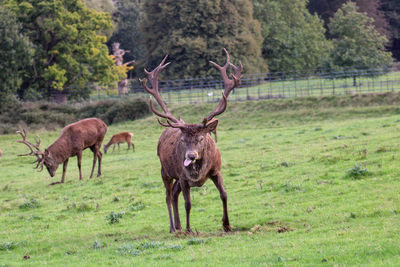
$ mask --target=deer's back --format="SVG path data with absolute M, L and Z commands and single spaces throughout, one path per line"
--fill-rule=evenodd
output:
M 87 118 L 89 119 L 84 119 L 74 123 L 67 125 L 62 131 L 59 139 L 66 139 L 74 148 L 81 149 L 93 146 L 95 144 L 103 141 L 105 135 L 107 130 L 107 125 L 101 120 L 97 118 Z

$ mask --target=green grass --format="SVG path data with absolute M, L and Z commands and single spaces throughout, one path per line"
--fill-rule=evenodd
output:
M 70 160 L 65 184 L 52 186 L 47 185 L 61 179 L 62 166 L 52 179 L 46 171 L 38 172 L 32 169 L 31 158 L 16 156 L 27 151 L 23 145 L 13 142 L 20 137 L 16 135 L 0 135 L 0 147 L 4 153 L 0 161 L 0 266 L 160 266 L 287 266 L 397 266 L 400 259 L 400 178 L 400 108 L 394 105 L 355 107 L 351 105 L 339 107 L 327 103 L 346 102 L 345 98 L 314 101 L 310 99 L 230 103 L 225 113 L 221 115 L 218 136 L 222 159 L 222 172 L 228 196 L 229 217 L 234 231 L 226 235 L 222 229 L 222 204 L 216 189 L 210 180 L 202 188 L 192 188 L 191 228 L 199 235 L 170 234 L 164 189 L 160 176 L 160 164 L 156 154 L 157 141 L 162 130 L 154 117 L 109 126 L 106 141 L 118 131 L 130 131 L 134 133 L 135 152 L 125 152 L 126 145 L 121 145 L 121 152 L 103 154 L 103 177 L 88 179 L 92 160 L 91 151 L 84 151 L 83 166 L 84 181 L 79 181 L 75 158 Z M 171 109 L 176 116 L 181 115 L 188 122 L 198 122 L 214 108 L 214 104 L 197 104 L 189 106 L 176 106 Z M 44 148 L 59 136 L 58 130 L 49 132 L 39 131 Z M 183 223 L 185 215 L 182 196 L 179 203 Z M 363 173 L 354 177 L 348 173 Z M 360 99 L 355 105 L 362 106 Z

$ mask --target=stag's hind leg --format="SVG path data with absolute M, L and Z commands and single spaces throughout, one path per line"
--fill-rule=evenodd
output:
M 166 202 L 168 210 L 170 223 L 170 233 L 172 233 L 176 231 L 176 229 L 174 226 L 172 215 L 172 209 L 171 207 L 172 197 L 173 179 L 166 177 L 162 169 L 161 171 L 162 177 L 166 191 Z
M 79 179 L 82 180 L 81 164 L 82 156 L 82 151 L 79 151 L 77 154 L 77 161 L 79 172 Z
M 174 218 L 175 226 L 176 230 L 182 230 L 179 216 L 178 201 L 179 195 L 181 191 L 179 180 L 176 180 L 173 186 L 172 193 L 172 202 L 174 213 Z
M 222 200 L 223 206 L 223 217 L 222 219 L 224 231 L 227 232 L 232 230 L 230 225 L 229 220 L 227 208 L 227 194 L 224 188 L 222 176 L 220 172 L 218 172 L 215 176 L 211 177 L 212 180 L 219 191 L 221 200 Z

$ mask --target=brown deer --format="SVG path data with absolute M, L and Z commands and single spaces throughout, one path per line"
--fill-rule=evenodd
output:
M 21 155 L 18 156 L 27 156 L 29 155 L 36 156 L 37 160 L 32 163 L 37 163 L 36 168 L 41 168 L 38 170 L 43 171 L 43 164 L 47 169 L 52 178 L 54 176 L 59 164 L 63 163 L 63 171 L 61 181 L 49 184 L 52 185 L 60 183 L 64 183 L 65 175 L 69 158 L 75 156 L 77 156 L 80 180 L 82 180 L 81 163 L 82 155 L 83 150 L 87 148 L 91 149 L 94 155 L 92 168 L 90 178 L 92 178 L 96 162 L 98 158 L 98 171 L 97 176 L 101 176 L 101 164 L 102 154 L 100 148 L 107 130 L 107 125 L 102 120 L 95 118 L 88 118 L 68 125 L 62 130 L 58 139 L 46 149 L 43 151 L 39 148 L 40 144 L 40 138 L 36 139 L 36 144 L 33 144 L 27 141 L 25 129 L 17 132 L 22 136 L 23 140 L 18 140 L 17 142 L 27 145 L 30 150 L 30 153 Z
M 112 145 L 113 145 L 113 149 L 112 151 L 113 153 L 116 145 L 117 144 L 118 146 L 118 151 L 120 151 L 120 143 L 125 143 L 125 141 L 128 145 L 128 149 L 126 150 L 129 150 L 132 145 L 132 150 L 134 153 L 134 145 L 132 142 L 133 133 L 129 132 L 123 132 L 113 135 L 109 142 L 105 145 L 104 146 L 104 153 L 107 153 L 108 148 Z
M 167 127 L 160 136 L 157 152 L 161 163 L 161 174 L 164 185 L 166 189 L 166 202 L 168 210 L 170 222 L 170 231 L 171 233 L 181 229 L 178 207 L 178 198 L 181 191 L 182 191 L 185 203 L 186 215 L 186 233 L 192 233 L 190 225 L 190 212 L 191 208 L 190 191 L 190 187 L 199 187 L 203 185 L 209 177 L 212 180 L 219 191 L 223 206 L 223 218 L 222 216 L 223 227 L 226 232 L 231 231 L 231 227 L 229 221 L 227 207 L 227 194 L 224 188 L 221 172 L 221 157 L 220 152 L 210 134 L 217 128 L 218 120 L 213 118 L 225 111 L 229 94 L 241 81 L 242 64 L 240 63 L 238 67 L 230 63 L 228 52 L 224 49 L 227 59 L 226 64 L 222 67 L 215 63 L 210 61 L 221 73 L 224 83 L 224 91 L 221 99 L 217 107 L 203 120 L 201 124 L 186 124 L 182 118 L 177 119 L 170 113 L 162 99 L 158 87 L 158 78 L 160 73 L 169 63 L 165 63 L 167 55 L 162 61 L 152 72 L 145 71 L 152 86 L 151 90 L 147 85 L 147 79 L 140 80 L 145 90 L 153 96 L 163 111 L 163 113 L 156 110 L 153 105 L 151 97 L 149 104 L 152 111 L 158 116 L 166 119 L 166 122 L 158 121 L 161 125 Z M 227 70 L 230 65 L 236 74 L 231 74 L 232 79 L 228 79 Z M 171 203 L 174 211 L 174 222 L 172 216 Z

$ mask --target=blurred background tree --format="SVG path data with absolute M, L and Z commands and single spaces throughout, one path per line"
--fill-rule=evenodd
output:
M 209 59 L 221 64 L 225 63 L 225 56 L 221 48 L 225 47 L 231 55 L 234 63 L 241 60 L 247 73 L 264 72 L 268 70 L 267 65 L 261 54 L 262 35 L 259 22 L 253 18 L 253 10 L 250 0 L 237 0 L 233 1 L 223 0 L 195 0 L 181 1 L 167 0 L 163 1 L 153 0 L 148 0 L 143 3 L 143 19 L 141 25 L 142 38 L 147 48 L 144 63 L 150 69 L 159 64 L 164 55 L 169 54 L 169 61 L 175 62 L 165 70 L 164 75 L 170 79 L 194 77 L 205 77 L 219 73 L 209 63 Z
M 267 60 L 271 71 L 276 72 L 299 71 L 311 71 L 321 67 L 329 54 L 330 44 L 325 35 L 325 30 L 323 26 L 323 21 L 318 18 L 318 16 L 310 14 L 306 7 L 307 0 L 253 0 L 255 7 L 255 18 L 259 20 L 262 24 L 263 43 L 262 52 L 263 57 Z

